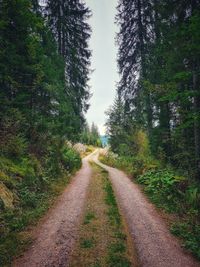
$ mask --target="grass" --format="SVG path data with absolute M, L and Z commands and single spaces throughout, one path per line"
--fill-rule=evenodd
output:
M 81 240 L 80 244 L 81 248 L 92 248 L 95 244 L 94 240 L 92 239 L 85 239 Z
M 108 178 L 108 173 L 104 170 L 95 164 L 91 163 L 93 170 L 93 176 L 88 191 L 83 221 L 79 231 L 79 239 L 76 244 L 71 260 L 70 267 L 105 267 L 103 266 L 112 267 L 122 267 L 137 266 L 135 265 L 131 265 L 132 260 L 132 256 L 123 222 L 117 206 L 117 204 L 111 184 Z
M 108 266 L 112 267 L 116 266 L 127 267 L 131 266 L 131 262 L 129 258 L 128 260 L 127 253 L 127 238 L 125 233 L 124 232 L 121 216 L 119 212 L 116 200 L 112 186 L 110 181 L 108 178 L 108 173 L 104 170 L 102 170 L 102 173 L 104 173 L 104 189 L 106 194 L 105 201 L 108 206 L 108 210 L 107 214 L 108 216 L 109 222 L 112 228 L 114 238 L 111 242 L 108 247 L 108 255 L 107 262 Z
M 92 221 L 91 220 L 95 219 L 95 215 L 94 212 L 89 212 L 85 215 L 84 224 L 88 224 Z

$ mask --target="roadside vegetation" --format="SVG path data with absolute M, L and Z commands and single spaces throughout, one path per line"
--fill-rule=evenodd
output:
M 137 266 L 137 259 L 133 252 L 134 251 L 130 243 L 121 218 L 111 184 L 108 178 L 108 173 L 94 163 L 90 163 L 93 169 L 93 175 L 91 183 L 89 187 L 83 221 L 79 233 L 79 238 L 72 256 L 70 267 L 82 266 L 95 267 L 107 266 L 110 267 L 122 267 Z
M 81 166 L 81 160 L 79 155 L 74 149 L 69 147 L 67 144 L 63 144 L 62 149 L 57 151 L 56 154 L 52 147 L 51 153 L 50 153 L 40 160 L 33 155 L 24 154 L 17 158 L 1 156 L 0 159 L 0 237 L 0 259 L 1 267 L 11 262 L 12 258 L 20 253 L 31 241 L 30 228 L 28 231 L 27 226 L 31 226 L 38 222 L 39 218 L 45 213 L 52 204 L 55 199 L 62 191 L 70 180 L 71 175 Z
M 90 35 L 90 27 L 88 23 L 90 11 L 82 1 L 68 1 L 66 5 L 58 1 L 48 0 L 49 1 L 21 0 L 12 1 L 2 0 L 0 4 L 0 94 L 0 265 L 4 266 L 11 261 L 13 256 L 19 253 L 24 246 L 31 241 L 24 231 L 29 226 L 37 222 L 39 217 L 46 211 L 54 199 L 69 181 L 71 176 L 81 165 L 81 159 L 78 152 L 74 149 L 72 144 L 80 142 L 80 136 L 83 130 L 85 122 L 84 114 L 89 107 L 88 103 L 90 96 L 88 84 L 91 52 L 88 46 Z
M 191 180 L 190 177 L 185 176 L 181 171 L 179 172 L 172 167 L 152 158 L 148 155 L 128 156 L 120 156 L 110 151 L 100 154 L 100 160 L 101 162 L 110 166 L 118 168 L 126 172 L 134 182 L 140 183 L 142 189 L 151 201 L 159 208 L 161 212 L 165 212 L 164 218 L 165 217 L 172 233 L 179 237 L 182 241 L 184 247 L 190 251 L 200 260 L 200 185 L 195 180 Z

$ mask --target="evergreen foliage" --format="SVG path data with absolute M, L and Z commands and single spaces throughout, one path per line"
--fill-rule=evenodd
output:
M 83 112 L 87 111 L 88 107 L 88 100 L 90 96 L 89 89 L 87 84 L 88 80 L 91 52 L 88 46 L 88 39 L 89 39 L 91 30 L 87 22 L 87 21 L 91 14 L 90 10 L 85 5 L 82 1 L 66 0 L 55 1 L 53 0 L 47 0 L 46 12 L 49 25 L 54 35 L 57 45 L 58 53 L 64 58 L 65 64 L 65 77 L 67 86 L 66 89 L 68 95 L 72 100 L 74 115 L 76 118 L 76 126 L 79 131 L 84 122 Z
M 89 91 L 87 83 L 88 79 L 91 53 L 88 47 L 88 42 L 90 35 L 90 28 L 87 21 L 91 13 L 82 1 L 44 1 L 41 7 L 41 1 L 33 0 L 1 0 L 0 5 L 0 133 L 0 222 L 1 227 L 0 234 L 0 263 L 6 265 L 19 250 L 20 246 L 24 243 L 19 233 L 29 224 L 37 220 L 48 207 L 52 197 L 59 193 L 69 179 L 69 174 L 81 167 L 81 157 L 71 146 L 67 145 L 66 140 L 79 141 L 84 122 L 84 113 L 88 107 Z M 60 19 L 58 12 L 63 12 Z
M 200 38 L 200 4 L 199 0 L 184 1 L 167 1 L 119 0 L 118 13 L 116 20 L 120 29 L 116 39 L 119 47 L 118 60 L 119 71 L 121 78 L 117 90 L 117 99 L 120 99 L 122 108 L 117 108 L 116 100 L 108 112 L 108 119 L 107 124 L 111 139 L 110 138 L 111 145 L 114 151 L 119 152 L 120 143 L 126 143 L 127 148 L 126 151 L 130 154 L 137 154 L 135 141 L 138 129 L 148 133 L 150 148 L 153 155 L 164 161 L 172 164 L 190 174 L 199 178 L 200 171 L 200 57 L 199 36 Z M 120 111 L 121 119 L 115 119 L 116 110 Z M 121 142 L 114 142 L 120 136 Z
M 116 99 L 107 112 L 107 127 L 111 148 L 114 153 L 109 152 L 102 157 L 102 162 L 122 169 L 135 178 L 137 182 L 141 183 L 142 187 L 151 200 L 160 208 L 173 214 L 173 224 L 171 230 L 184 241 L 184 246 L 199 258 L 200 254 L 199 245 L 199 235 L 200 225 L 199 220 L 200 208 L 199 204 L 200 194 L 200 72 L 200 0 L 183 1 L 165 0 L 160 1 L 156 0 L 145 1 L 141 0 L 119 0 L 116 22 L 119 26 L 119 31 L 117 35 L 118 53 L 118 64 L 120 79 L 117 89 Z
M 82 143 L 87 145 L 98 146 L 100 147 L 102 145 L 101 143 L 100 134 L 97 126 L 93 123 L 92 124 L 90 128 L 88 124 L 87 125 L 87 121 L 84 126 L 83 130 L 81 134 L 80 139 Z

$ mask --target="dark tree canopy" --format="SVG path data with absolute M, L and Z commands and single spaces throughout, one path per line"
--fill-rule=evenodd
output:
M 109 111 L 107 124 L 111 137 L 111 144 L 115 142 L 115 138 L 118 138 L 119 132 L 124 132 L 124 136 L 123 140 L 129 148 L 129 140 L 126 136 L 130 136 L 139 129 L 147 132 L 152 153 L 157 157 L 162 154 L 162 158 L 176 166 L 198 176 L 200 172 L 200 75 L 199 71 L 200 67 L 200 50 L 199 45 L 200 39 L 200 1 L 196 0 L 186 1 L 167 1 L 119 0 L 117 17 L 116 21 L 119 26 L 119 32 L 117 35 L 117 43 L 119 48 L 118 57 L 118 65 L 121 78 L 117 90 L 117 98 L 120 98 L 123 106 L 121 113 L 124 122 L 120 123 L 120 131 L 114 131 L 119 124 L 119 120 L 114 121 L 115 116 L 112 111 L 118 110 L 116 101 Z M 112 148 L 117 150 L 117 143 L 116 146 Z
M 25 0 L 9 1 L 3 0 L 0 4 L 0 11 L 1 15 L 0 24 L 0 39 L 1 51 L 0 56 L 1 114 L 2 120 L 7 116 L 11 116 L 10 120 L 13 120 L 10 110 L 17 111 L 25 120 L 26 126 L 23 135 L 35 148 L 41 143 L 54 136 L 59 136 L 74 140 L 79 139 L 79 134 L 84 123 L 84 113 L 88 108 L 88 102 L 90 95 L 88 85 L 88 79 L 91 53 L 88 47 L 88 42 L 90 35 L 90 28 L 87 21 L 91 13 L 82 1 L 43 1 L 42 6 L 39 5 L 40 1 L 31 1 Z M 6 128 L 2 125 L 6 122 L 1 121 L 2 128 Z
M 83 113 L 87 111 L 88 107 L 89 107 L 88 102 L 90 95 L 88 85 L 88 80 L 91 52 L 88 46 L 88 40 L 90 37 L 91 30 L 89 25 L 88 25 L 87 21 L 91 14 L 90 10 L 86 7 L 83 1 L 67 0 L 63 0 L 59 1 L 47 0 L 46 13 L 49 25 L 52 31 L 56 41 L 59 54 L 64 58 L 65 64 L 65 76 L 67 88 L 67 92 L 70 98 L 72 99 L 74 111 L 77 116 L 77 120 L 80 120 L 80 127 L 83 122 Z

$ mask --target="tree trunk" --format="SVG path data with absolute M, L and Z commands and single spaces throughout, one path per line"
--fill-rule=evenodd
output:
M 161 138 L 162 146 L 166 155 L 166 156 L 168 160 L 169 161 L 172 155 L 171 142 L 171 138 L 170 121 L 170 114 L 169 103 L 167 102 L 165 102 L 160 104 L 160 112 L 159 119 L 161 131 Z
M 57 28 L 58 32 L 58 51 L 61 56 L 62 54 L 62 18 L 61 13 L 62 15 L 62 8 L 61 3 L 59 0 L 58 13 L 58 30 Z
M 199 76 L 197 72 L 197 68 L 195 66 L 193 73 L 193 89 L 195 94 L 194 99 L 194 106 L 193 104 L 195 116 L 194 123 L 194 134 L 195 152 L 196 171 L 196 173 L 198 178 L 200 178 L 200 120 L 199 116 L 200 110 L 200 85 L 199 80 L 200 80 Z
M 137 1 L 138 13 L 138 34 L 140 42 L 141 63 L 141 78 L 144 79 L 146 78 L 146 73 L 145 54 L 144 35 L 144 31 L 142 21 L 142 5 L 141 0 L 139 0 Z M 151 143 L 152 135 L 152 123 L 153 117 L 151 103 L 151 96 L 149 91 L 148 90 L 144 90 L 144 88 L 143 87 L 144 92 L 147 118 L 147 128 L 150 141 Z

